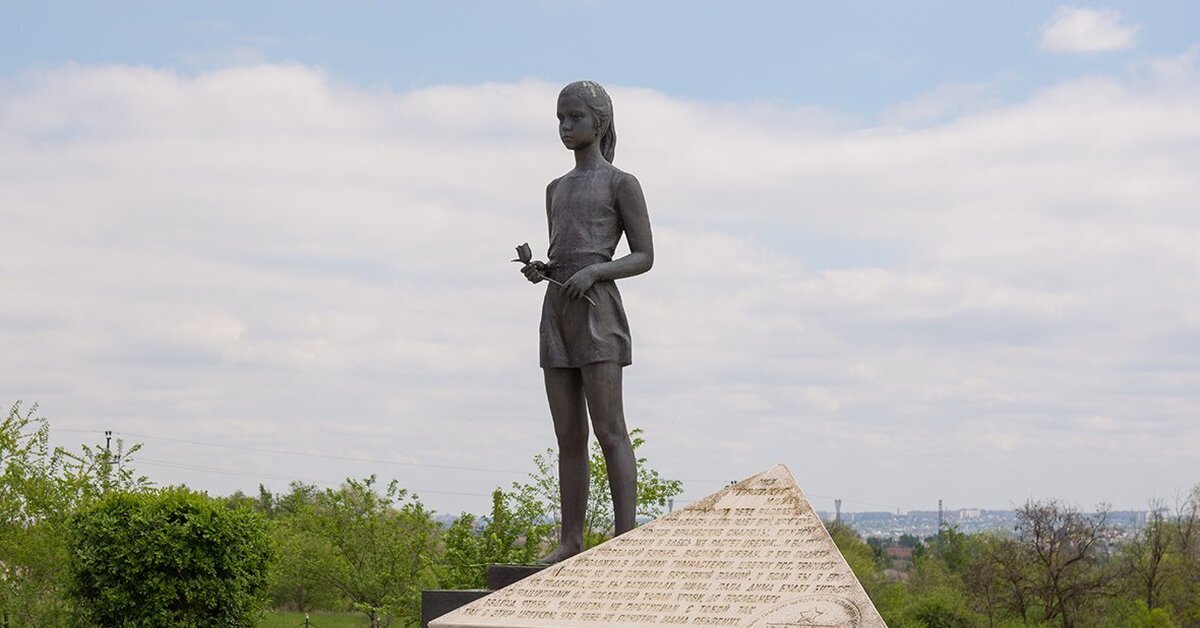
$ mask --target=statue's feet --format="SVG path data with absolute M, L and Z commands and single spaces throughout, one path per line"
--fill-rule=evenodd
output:
M 560 544 L 554 551 L 542 558 L 538 562 L 544 564 L 554 564 L 560 562 L 580 553 L 582 549 L 580 546 L 572 544 Z

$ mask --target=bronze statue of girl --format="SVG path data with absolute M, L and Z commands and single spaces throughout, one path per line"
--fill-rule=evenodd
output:
M 636 463 L 625 421 L 622 397 L 622 368 L 631 363 L 631 338 L 622 302 L 614 280 L 647 272 L 653 264 L 652 234 L 643 193 L 637 178 L 612 166 L 616 140 L 611 99 L 600 85 L 587 80 L 568 84 L 558 96 L 557 111 L 561 141 L 575 156 L 575 168 L 547 185 L 546 207 L 549 230 L 548 264 L 536 261 L 525 264 L 521 272 L 533 283 L 549 278 L 540 324 L 540 360 L 559 449 L 559 476 L 562 510 L 562 527 L 559 547 L 541 561 L 554 564 L 583 550 L 583 527 L 588 496 L 588 417 L 603 451 L 613 500 L 615 535 L 635 528 L 636 506 Z M 612 257 L 623 232 L 631 253 L 617 259 Z

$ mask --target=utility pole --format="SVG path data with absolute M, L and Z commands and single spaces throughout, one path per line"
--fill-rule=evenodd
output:
M 944 525 L 943 500 L 939 498 L 938 503 L 938 531 L 940 535 Z
M 106 438 L 105 448 L 106 452 L 111 453 L 111 442 L 112 430 L 105 430 L 105 440 Z

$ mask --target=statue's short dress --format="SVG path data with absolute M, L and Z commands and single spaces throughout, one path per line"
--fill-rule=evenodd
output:
M 611 167 L 590 171 L 569 173 L 551 184 L 548 214 L 550 237 L 548 253 L 550 260 L 546 276 L 564 283 L 578 270 L 592 264 L 611 261 L 624 229 L 616 203 L 616 190 L 623 178 L 633 176 Z M 577 368 L 590 363 L 610 361 L 625 366 L 632 362 L 631 337 L 621 298 L 614 281 L 597 281 L 586 294 L 596 303 L 567 297 L 559 286 L 548 283 L 544 300 L 540 328 L 540 360 L 542 368 Z

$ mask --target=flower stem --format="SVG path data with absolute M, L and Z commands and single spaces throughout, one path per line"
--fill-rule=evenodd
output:
M 539 273 L 539 276 L 543 279 L 553 284 L 563 288 L 563 284 L 556 280 L 552 279 L 548 277 L 543 274 Z M 590 297 L 583 293 L 582 297 L 590 303 L 594 307 L 596 304 Z

